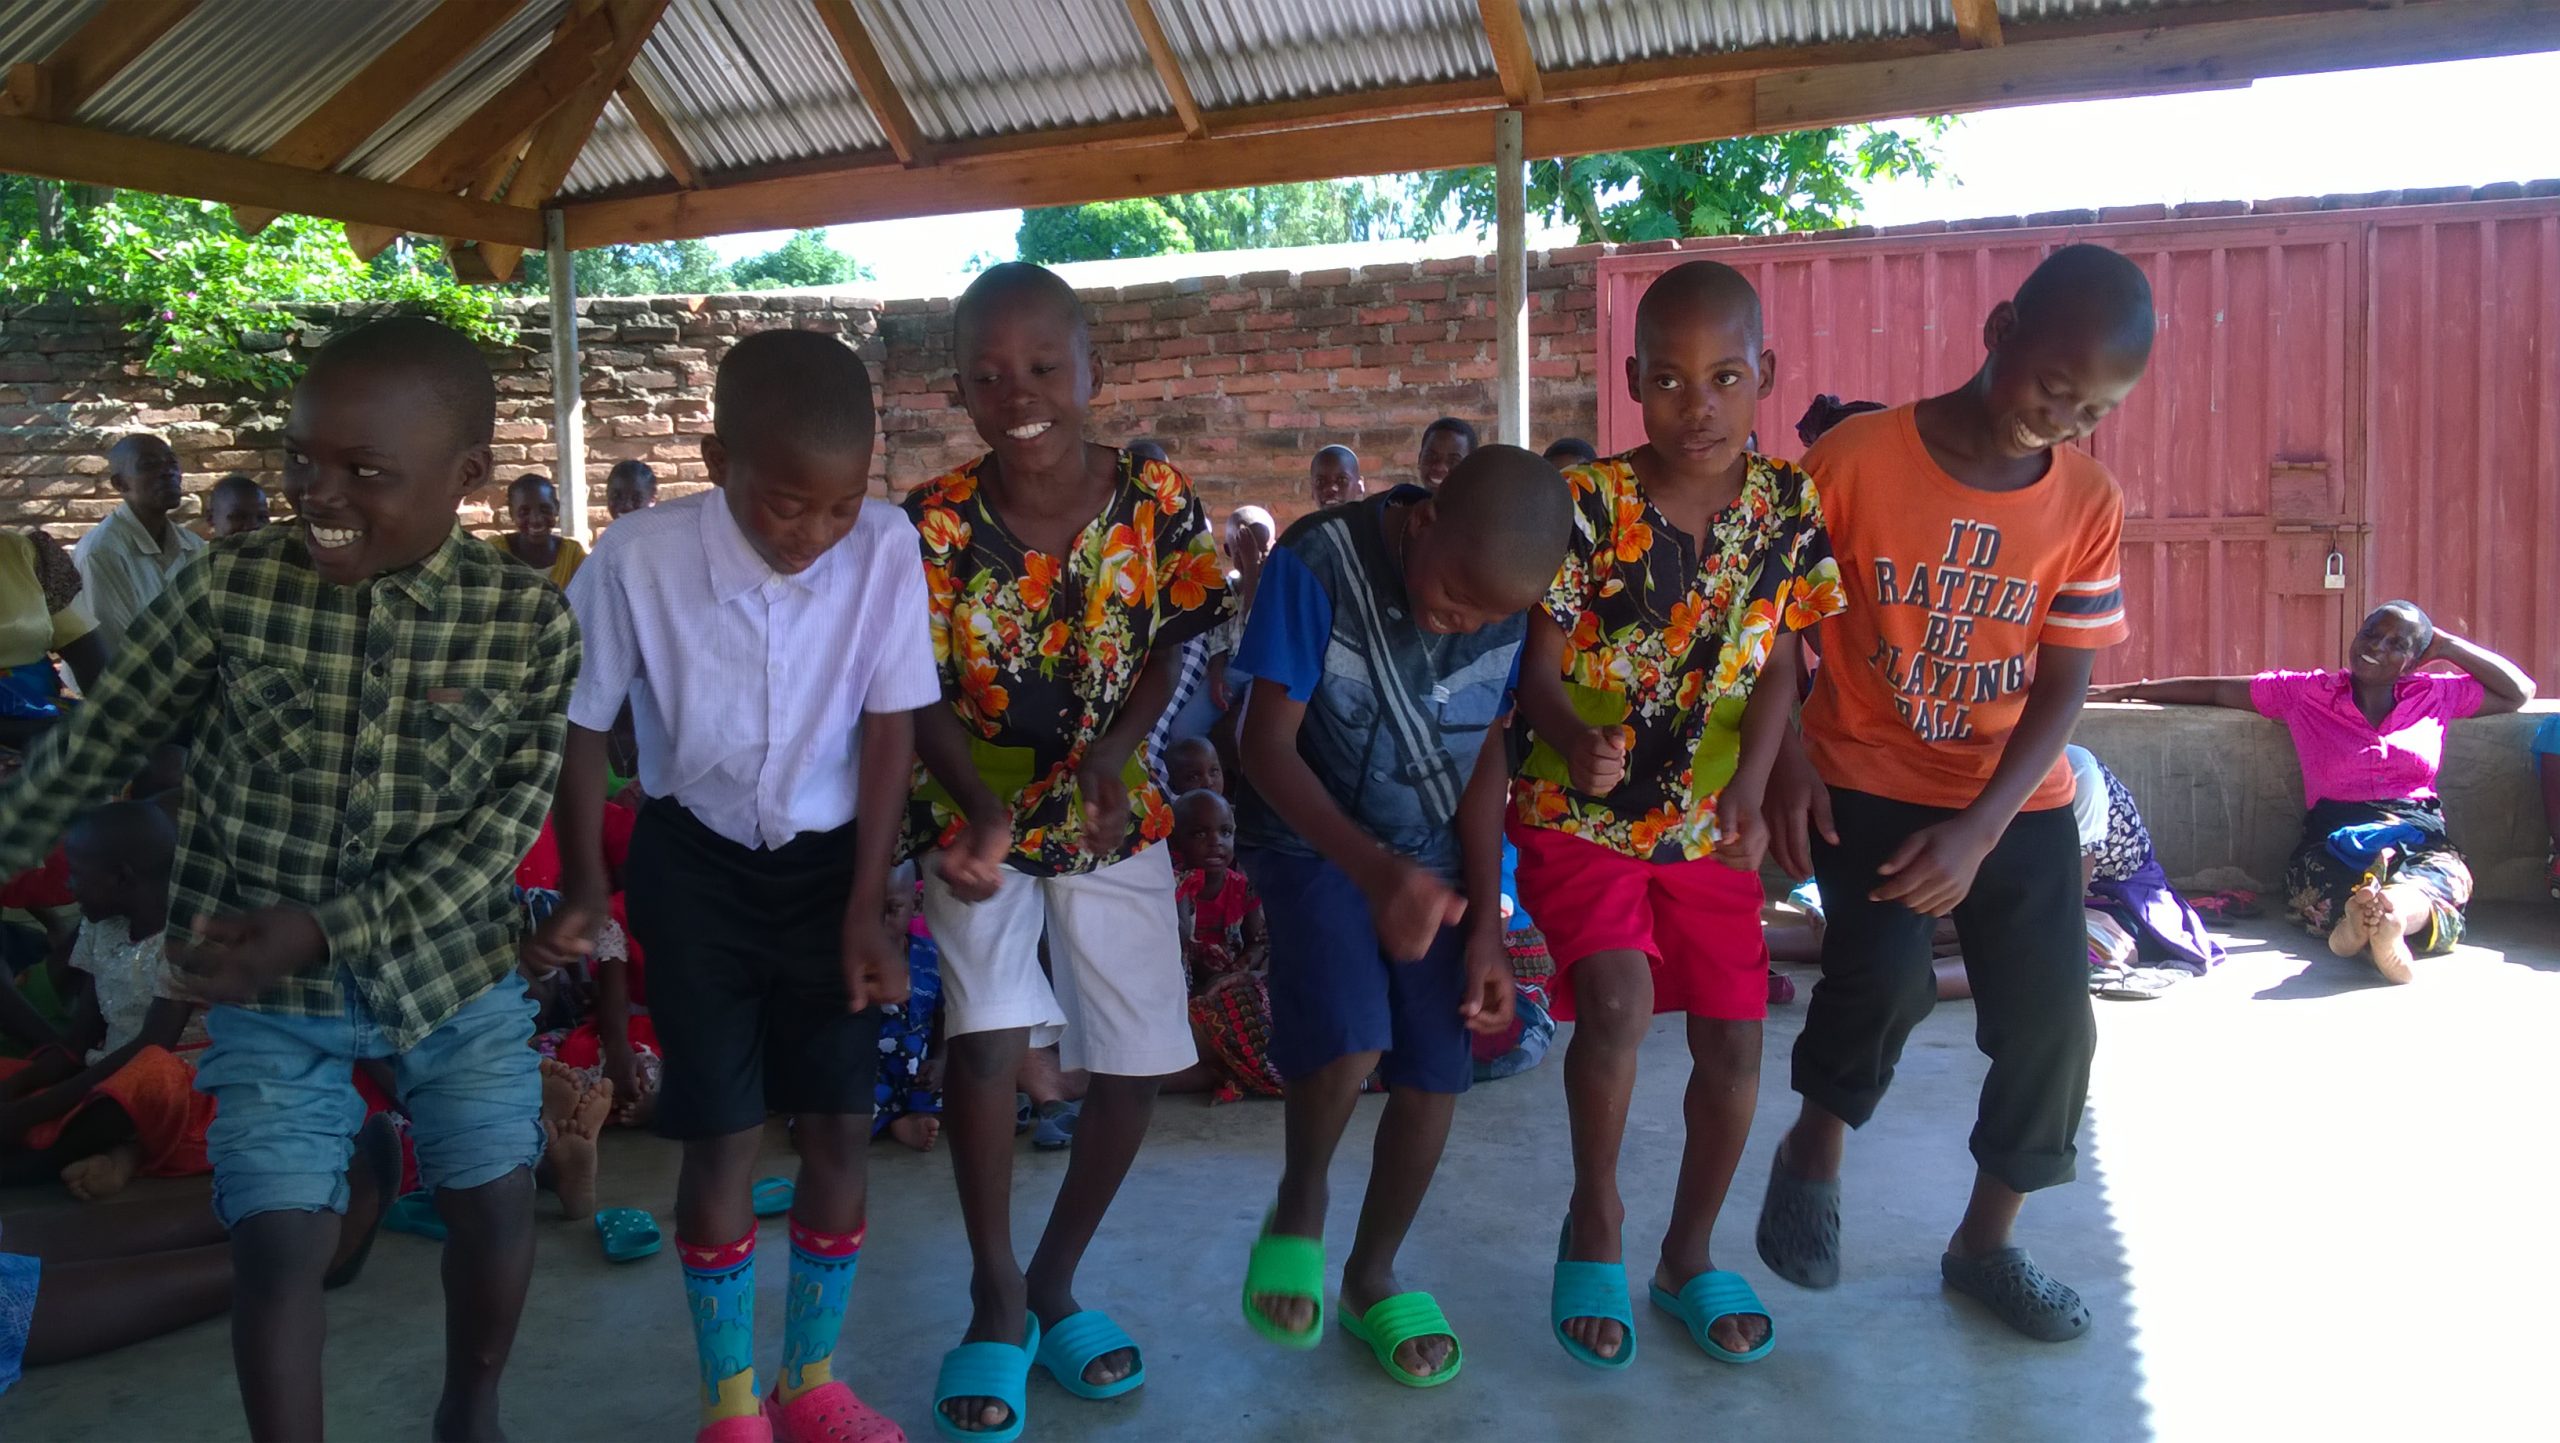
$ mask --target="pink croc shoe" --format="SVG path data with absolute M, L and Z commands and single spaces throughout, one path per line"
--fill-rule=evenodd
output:
M 780 1401 L 778 1391 L 766 1397 L 764 1408 L 776 1443 L 906 1443 L 906 1436 L 898 1424 L 867 1406 L 843 1382 L 828 1382 L 786 1404 Z
M 773 1424 L 767 1414 L 723 1418 L 701 1428 L 697 1432 L 695 1443 L 771 1443 L 774 1437 Z

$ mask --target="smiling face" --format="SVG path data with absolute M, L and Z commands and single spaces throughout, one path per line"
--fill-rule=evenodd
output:
M 284 436 L 284 488 L 295 509 L 316 572 L 330 584 L 350 586 L 415 565 L 450 538 L 461 498 L 488 482 L 491 461 L 487 444 L 459 445 L 457 425 L 426 384 L 391 361 L 350 362 L 312 370 L 296 389 Z
M 110 452 L 110 479 L 115 492 L 137 515 L 154 520 L 165 516 L 179 504 L 183 494 L 183 471 L 175 452 L 166 441 L 156 435 L 136 434 L 122 438 Z
M 2067 312 L 2031 330 L 2020 325 L 2014 302 L 2001 302 L 1985 323 L 1984 340 L 1989 352 L 1982 391 L 1994 451 L 2013 460 L 2026 459 L 2056 446 L 2081 441 L 2127 397 L 2144 375 L 2149 349 L 2111 340 L 2103 326 Z
M 654 505 L 656 488 L 654 475 L 644 469 L 618 466 L 608 477 L 606 495 L 609 514 L 614 520 Z
M 1086 420 L 1095 385 L 1095 362 L 1087 333 L 1070 298 L 1019 285 L 988 296 L 969 310 L 954 330 L 959 399 L 979 435 L 1007 472 L 1053 473 L 1081 466 Z
M 529 541 L 549 540 L 557 526 L 559 511 L 557 491 L 551 482 L 538 476 L 528 475 L 518 479 L 509 489 L 509 509 L 516 536 Z
M 1436 489 L 1473 448 L 1467 437 L 1456 429 L 1443 427 L 1427 432 L 1423 438 L 1418 456 L 1417 467 L 1421 482 L 1426 487 Z
M 2432 623 L 2399 607 L 2382 607 L 2369 614 L 2348 646 L 2348 671 L 2356 684 L 2368 687 L 2390 687 L 2423 660 L 2433 640 Z
M 1364 494 L 1364 483 L 1359 473 L 1356 459 L 1338 450 L 1327 450 L 1318 454 L 1310 465 L 1310 487 L 1315 505 L 1319 508 L 1329 508 L 1358 498 Z
M 1185 793 L 1175 804 L 1175 823 L 1171 839 L 1177 863 L 1183 870 L 1222 872 L 1232 865 L 1235 848 L 1235 821 L 1232 808 L 1220 797 L 1210 792 Z
M 724 503 L 756 554 L 777 574 L 796 574 L 810 568 L 853 529 L 868 485 L 869 450 L 827 448 L 811 453 L 776 444 L 731 450 L 717 435 L 704 436 L 703 453 L 711 482 L 722 490 Z
M 1667 477 L 1700 481 L 1736 477 L 1756 422 L 1756 406 L 1774 384 L 1774 355 L 1760 347 L 1749 318 L 1722 307 L 1694 306 L 1675 309 L 1638 329 L 1636 351 L 1626 364 L 1630 398 L 1639 404 L 1649 447 Z

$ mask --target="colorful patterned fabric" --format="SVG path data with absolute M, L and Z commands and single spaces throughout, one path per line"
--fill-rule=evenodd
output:
M 2328 842 L 2333 831 L 2376 823 L 2410 824 L 2427 838 L 2422 843 L 2395 851 L 2378 878 L 2387 886 L 2410 885 L 2424 895 L 2430 911 L 2430 927 L 2412 937 L 2413 950 L 2420 956 L 2448 952 L 2462 940 L 2474 880 L 2466 862 L 2446 836 L 2440 805 L 2432 796 L 2376 803 L 2327 800 L 2310 808 L 2301 838 L 2289 861 L 2285 883 L 2290 913 L 2306 931 L 2324 937 L 2336 924 L 2349 896 L 2373 871 L 2342 860 Z
M 1238 973 L 1191 1000 L 1191 1017 L 1203 1053 L 1224 1076 L 1215 1100 L 1230 1100 L 1243 1096 L 1280 1096 L 1283 1080 L 1270 1054 L 1271 1010 L 1268 982 L 1260 974 Z
M 1192 993 L 1197 994 L 1220 977 L 1243 966 L 1248 944 L 1245 925 L 1247 918 L 1260 909 L 1260 901 L 1241 868 L 1230 865 L 1219 893 L 1205 897 L 1206 873 L 1199 871 L 1182 872 L 1177 879 L 1176 898 L 1191 908 L 1192 935 L 1184 939 L 1185 959 Z
M 1031 876 L 1080 874 L 1133 855 L 1171 834 L 1172 811 L 1149 773 L 1143 746 L 1127 764 L 1132 824 L 1118 853 L 1104 858 L 1084 854 L 1074 777 L 1088 747 L 1113 725 L 1154 648 L 1178 646 L 1218 623 L 1228 592 L 1207 511 L 1179 470 L 1121 452 L 1117 490 L 1063 557 L 1032 551 L 1013 536 L 980 489 L 981 473 L 994 462 L 985 456 L 920 487 L 903 503 L 920 534 L 930 598 L 932 644 L 947 696 L 968 734 L 979 773 L 1014 809 L 1013 867 Z M 909 845 L 921 852 L 955 836 L 961 820 L 947 792 L 920 772 L 909 816 Z
M 1564 679 L 1576 712 L 1588 725 L 1621 725 L 1631 736 L 1625 780 L 1604 799 L 1572 790 L 1565 756 L 1534 732 L 1512 793 L 1520 821 L 1588 839 L 1639 860 L 1676 861 L 1703 858 L 1714 847 L 1716 798 L 1739 762 L 1741 715 L 1777 635 L 1805 629 L 1842 609 L 1846 600 L 1812 481 L 1784 461 L 1751 454 L 1738 499 L 1716 515 L 1704 543 L 1673 526 L 1645 497 L 1630 453 L 1567 470 L 1577 508 L 1571 550 L 1545 601 L 1547 614 L 1568 635 Z
M 911 990 L 905 1002 L 882 1005 L 872 1133 L 876 1139 L 896 1118 L 910 1114 L 935 1115 L 942 1110 L 940 1092 L 929 1085 L 927 1064 L 941 1006 L 939 949 L 919 918 L 912 926 L 906 943 Z
M 5 1395 L 21 1376 L 25 1349 L 31 1333 L 41 1274 L 41 1261 L 33 1256 L 0 1252 L 0 1395 Z

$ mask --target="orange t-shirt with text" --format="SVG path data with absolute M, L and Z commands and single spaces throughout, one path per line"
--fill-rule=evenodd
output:
M 1990 778 L 2024 707 L 2036 648 L 2045 644 L 2096 649 L 2127 637 L 2120 578 L 2121 492 L 2103 466 L 2079 449 L 2056 447 L 2046 476 L 2014 492 L 1969 488 L 1936 464 L 1919 435 L 1911 405 L 1849 418 L 1821 438 L 1802 460 L 1819 488 L 1849 605 L 1822 623 L 1818 677 L 1802 716 L 1809 757 L 1828 784 L 1927 806 L 1959 809 L 1972 804 Z M 2029 811 L 2067 805 L 2074 795 L 2070 768 L 2059 761 L 2025 804 Z

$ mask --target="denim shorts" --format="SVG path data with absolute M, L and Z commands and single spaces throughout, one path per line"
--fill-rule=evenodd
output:
M 539 1161 L 541 1151 L 539 1056 L 530 1047 L 534 1010 L 521 977 L 511 971 L 405 1052 L 397 1051 L 369 1016 L 354 985 L 342 978 L 345 1008 L 337 1017 L 292 1016 L 218 1005 L 208 1011 L 209 1043 L 198 1065 L 197 1086 L 218 1104 L 206 1141 L 214 1169 L 214 1210 L 227 1228 L 261 1212 L 346 1210 L 345 1176 L 367 1108 L 353 1085 L 354 1065 L 364 1059 L 388 1059 L 400 1105 L 411 1121 L 421 1183 L 431 1189 L 478 1187 Z

